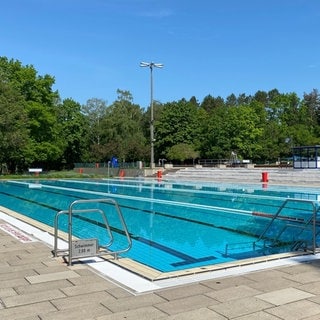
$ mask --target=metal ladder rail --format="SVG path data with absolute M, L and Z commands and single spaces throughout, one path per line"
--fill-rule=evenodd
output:
M 69 214 L 69 210 L 62 210 L 57 213 L 55 217 L 54 226 L 54 248 L 53 252 L 55 257 L 57 257 L 58 253 L 62 252 L 64 253 L 67 251 L 64 249 L 58 249 L 58 229 L 59 217 L 63 214 Z M 111 228 L 105 215 L 103 211 L 99 209 L 84 209 L 80 210 L 74 210 L 73 213 L 77 213 L 96 212 L 101 213 L 101 215 L 103 219 L 110 239 L 109 243 L 106 244 L 105 247 L 108 247 L 112 245 L 114 240 L 111 230 Z M 74 238 L 73 235 L 72 238 Z
M 311 226 L 313 233 L 314 238 L 315 240 L 313 244 L 314 248 L 313 249 L 315 253 L 316 245 L 316 239 L 319 234 L 320 234 L 320 229 L 318 232 L 317 229 L 317 224 L 318 226 L 320 225 L 320 221 L 317 220 L 317 216 L 320 210 L 320 206 L 314 213 L 314 215 L 307 221 L 305 226 L 304 229 L 301 225 L 301 229 L 302 229 L 298 235 L 299 236 L 308 228 Z M 298 240 L 293 244 L 292 248 L 296 248 L 297 251 L 300 248 L 299 243 L 303 242 L 307 242 L 304 240 Z M 314 211 L 316 209 L 315 205 L 314 207 Z M 314 224 L 310 224 L 314 222 Z
M 316 207 L 313 201 L 309 200 L 299 199 L 286 199 L 283 203 L 279 208 L 269 223 L 256 242 L 261 241 L 266 233 L 269 229 L 273 223 L 274 221 L 285 207 L 288 202 L 295 202 L 310 203 L 312 207 L 312 215 L 308 221 L 304 226 L 304 229 L 299 233 L 301 234 L 308 226 L 311 221 L 312 223 L 313 244 L 313 250 L 312 248 L 313 253 L 315 253 L 316 245 L 316 218 L 317 212 Z M 275 239 L 275 240 L 278 239 L 283 232 L 283 228 L 279 233 Z
M 130 250 L 132 246 L 132 241 L 125 222 L 121 211 L 119 206 L 117 202 L 113 199 L 107 198 L 109 199 L 91 199 L 77 200 L 72 203 L 69 207 L 69 265 L 71 260 L 70 259 L 72 256 L 72 212 L 74 206 L 81 203 L 83 204 L 86 203 L 104 203 L 111 204 L 115 206 L 120 221 L 128 242 L 128 246 L 126 248 L 119 250 L 111 252 L 104 252 L 106 253 L 114 255 L 114 258 L 117 259 L 119 254 L 124 253 Z
M 58 252 L 65 251 L 67 250 L 58 250 L 57 244 L 58 240 L 58 219 L 61 214 L 68 214 L 68 243 L 69 261 L 69 265 L 72 265 L 72 240 L 73 236 L 72 229 L 73 213 L 92 212 L 96 211 L 101 213 L 105 223 L 108 232 L 110 237 L 110 241 L 107 245 L 102 248 L 106 249 L 96 255 L 108 254 L 112 254 L 116 260 L 119 254 L 124 253 L 130 250 L 132 246 L 132 242 L 131 237 L 128 231 L 126 224 L 119 206 L 117 202 L 113 199 L 107 199 L 93 199 L 77 200 L 71 203 L 68 210 L 61 211 L 56 214 L 55 223 L 54 255 L 57 256 Z M 78 210 L 73 208 L 78 204 L 83 204 L 85 203 L 104 203 L 114 205 L 119 219 L 126 237 L 128 244 L 124 249 L 113 251 L 108 251 L 106 246 L 110 246 L 113 242 L 113 237 L 110 226 L 107 219 L 105 212 L 99 209 L 84 209 Z
M 280 237 L 286 229 L 290 227 L 293 228 L 301 229 L 298 235 L 296 236 L 299 237 L 310 225 L 310 224 L 313 220 L 313 216 L 303 224 L 302 223 L 298 224 L 293 224 L 289 223 L 284 226 L 280 231 L 277 236 L 273 239 L 274 242 L 278 241 Z
M 268 246 L 266 243 L 267 239 L 263 239 L 264 236 L 274 221 L 276 219 L 288 202 L 300 202 L 311 203 L 313 208 L 313 214 L 310 218 L 306 223 L 305 225 L 300 225 L 288 224 L 281 229 L 276 238 L 271 241 L 276 242 L 287 227 L 294 227 L 302 229 L 299 235 L 305 230 L 309 227 L 311 222 L 315 221 L 317 212 L 320 211 L 320 207 L 315 213 L 315 207 L 314 202 L 310 200 L 296 199 L 286 199 L 284 202 L 277 211 L 276 213 L 272 218 L 272 219 L 258 239 L 252 243 L 253 250 L 256 250 L 257 247 L 266 249 Z M 229 250 L 229 244 L 226 244 L 225 251 L 225 255 L 227 255 Z M 262 247 L 258 245 L 258 242 L 264 240 Z M 313 230 L 314 239 L 316 238 L 315 227 Z M 315 252 L 315 242 L 314 240 L 313 248 L 313 252 Z
M 281 212 L 285 207 L 288 202 L 299 202 L 310 203 L 314 206 L 312 207 L 315 208 L 313 201 L 309 200 L 297 199 L 286 199 L 279 208 L 275 214 L 272 218 L 268 225 L 267 225 L 265 229 L 259 237 L 257 241 L 258 241 L 262 240 L 264 236 L 271 226 L 276 218 L 278 217 Z

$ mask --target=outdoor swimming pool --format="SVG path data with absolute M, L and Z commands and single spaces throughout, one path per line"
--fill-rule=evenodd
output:
M 312 242 L 312 216 L 318 209 L 319 194 L 316 189 L 307 188 L 275 187 L 264 188 L 260 185 L 235 185 L 216 183 L 183 183 L 138 179 L 109 179 L 105 180 L 13 180 L 0 183 L 1 205 L 52 227 L 56 213 L 62 210 L 66 210 L 73 201 L 81 199 L 98 199 L 111 198 L 118 202 L 132 239 L 132 249 L 121 256 L 123 256 L 162 272 L 175 271 L 233 261 L 245 258 L 307 248 Z M 84 216 L 80 214 L 76 215 L 73 231 L 78 238 L 98 238 L 101 246 L 109 242 L 109 237 L 105 230 L 100 216 L 94 213 Z M 108 221 L 116 238 L 111 249 L 116 250 L 125 245 L 126 239 L 120 224 L 116 217 L 114 208 L 109 207 L 108 212 Z M 67 215 L 60 220 L 59 228 L 65 232 L 68 227 Z M 279 212 L 279 208 L 286 202 L 285 206 Z M 277 217 L 273 222 L 272 218 L 276 213 Z

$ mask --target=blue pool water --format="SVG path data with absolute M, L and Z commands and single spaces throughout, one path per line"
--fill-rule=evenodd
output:
M 204 183 L 176 183 L 161 181 L 137 179 L 113 180 L 65 180 L 9 181 L 0 183 L 1 205 L 53 227 L 55 214 L 62 210 L 66 210 L 73 201 L 81 199 L 93 199 L 110 198 L 117 201 L 125 219 L 133 244 L 131 250 L 122 255 L 163 272 L 173 271 L 227 262 L 259 255 L 276 253 L 288 250 L 297 240 L 310 241 L 310 230 L 302 228 L 312 215 L 312 203 L 318 208 L 319 193 L 314 188 L 270 187 L 266 189 L 258 185 L 251 186 Z M 98 238 L 101 246 L 110 241 L 99 215 L 93 213 L 88 216 L 76 215 L 73 231 L 78 238 Z M 115 236 L 114 244 L 111 250 L 116 250 L 126 245 L 125 236 L 113 208 L 108 206 L 108 221 Z M 270 222 L 272 216 L 278 212 L 279 208 L 287 199 L 298 200 L 287 204 L 273 225 L 265 232 L 267 226 Z M 59 224 L 61 230 L 67 231 L 67 216 L 63 216 Z M 259 240 L 260 235 L 265 231 L 264 238 Z M 299 202 L 306 199 L 311 202 Z

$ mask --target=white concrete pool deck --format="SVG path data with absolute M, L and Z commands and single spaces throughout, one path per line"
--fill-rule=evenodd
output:
M 190 275 L 188 281 L 183 277 L 151 282 L 116 267 L 108 262 L 79 264 L 70 267 L 60 258 L 53 258 L 52 253 L 51 239 L 49 234 L 24 225 L 1 213 L 0 218 L 0 252 L 0 319 L 48 320 L 71 319 L 101 320 L 108 319 L 228 319 L 263 319 L 267 320 L 284 319 L 320 319 L 320 257 L 316 255 L 280 259 L 261 264 L 254 264 L 212 272 Z M 235 172 L 227 169 L 225 174 L 227 182 Z M 303 184 L 291 177 L 291 185 Z M 10 230 L 10 226 L 16 227 L 18 231 Z M 314 181 L 310 186 L 317 186 Z M 319 174 L 315 171 L 312 177 Z

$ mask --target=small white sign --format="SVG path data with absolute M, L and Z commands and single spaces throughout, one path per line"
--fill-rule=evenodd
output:
M 29 173 L 38 173 L 42 172 L 42 168 L 29 168 L 28 172 L 29 170 Z
M 72 258 L 87 257 L 96 256 L 98 251 L 98 244 L 97 239 L 83 239 L 81 240 L 76 240 L 72 241 Z

